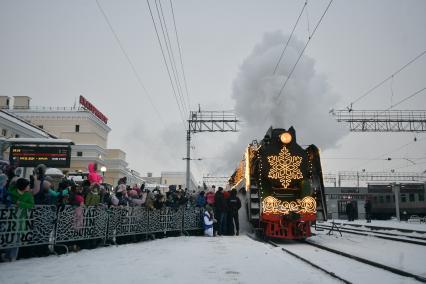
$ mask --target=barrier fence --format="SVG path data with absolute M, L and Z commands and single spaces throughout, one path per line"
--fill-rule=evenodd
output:
M 202 219 L 203 209 L 194 207 L 186 208 L 181 207 L 177 209 L 168 207 L 158 210 L 150 210 L 144 207 L 104 207 L 100 206 L 80 207 L 67 206 L 58 208 L 54 206 L 44 205 L 38 205 L 31 209 L 25 209 L 0 206 L 0 249 L 41 245 L 58 245 L 68 242 L 85 240 L 102 239 L 104 243 L 108 240 L 115 240 L 116 237 L 158 233 L 177 232 L 185 232 L 203 229 Z

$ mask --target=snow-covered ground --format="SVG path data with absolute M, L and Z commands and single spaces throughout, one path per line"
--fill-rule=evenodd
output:
M 328 275 L 270 245 L 255 241 L 246 236 L 237 237 L 176 237 L 125 245 L 108 247 L 91 250 L 85 250 L 67 255 L 21 260 L 11 263 L 0 264 L 0 283 L 44 283 L 112 283 L 116 284 L 127 283 L 276 283 L 339 283 Z
M 349 258 L 341 256 L 335 254 L 312 246 L 308 244 L 294 242 L 292 243 L 281 244 L 280 246 L 291 252 L 296 254 L 329 271 L 333 272 L 338 276 L 352 283 L 385 283 L 389 284 L 406 283 L 419 283 L 415 279 L 406 277 L 400 276 L 379 268 L 376 268 Z
M 405 243 L 388 240 L 380 239 L 368 236 L 353 235 L 348 233 L 342 232 L 342 238 L 338 232 L 334 232 L 333 235 L 326 235 L 327 230 L 323 231 L 314 231 L 317 235 L 312 237 L 310 241 L 347 253 L 367 259 L 414 274 L 426 277 L 426 266 L 424 262 L 426 253 L 426 246 Z
M 125 245 L 105 247 L 92 250 L 86 250 L 66 255 L 20 260 L 13 263 L 0 263 L 0 283 L 120 283 L 283 283 L 336 283 L 335 279 L 275 247 L 254 240 L 243 235 L 238 237 L 174 237 Z M 354 235 L 343 232 L 343 237 L 337 234 L 327 236 L 325 231 L 318 231 L 311 241 L 392 267 L 426 277 L 426 267 L 424 263 L 426 247 L 412 244 L 407 244 L 364 236 Z M 354 283 L 414 283 L 413 279 L 400 276 L 323 251 L 317 248 L 294 242 L 286 242 L 283 246 L 322 267 L 335 273 L 339 276 Z M 374 221 L 370 224 L 379 226 L 420 230 L 425 224 L 413 224 L 388 221 Z M 365 221 L 355 222 L 365 225 Z

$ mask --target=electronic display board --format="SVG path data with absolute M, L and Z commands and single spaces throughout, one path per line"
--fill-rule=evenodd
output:
M 44 164 L 48 167 L 65 168 L 69 168 L 70 164 L 71 156 L 71 146 L 28 146 L 14 145 L 10 147 L 10 152 L 9 159 L 10 163 L 16 165 L 20 167 L 35 167 L 40 164 Z

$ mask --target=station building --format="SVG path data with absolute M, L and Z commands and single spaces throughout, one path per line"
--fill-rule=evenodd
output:
M 121 177 L 126 176 L 129 184 L 134 183 L 142 183 L 143 181 L 137 171 L 129 169 L 126 160 L 126 153 L 120 149 L 107 149 L 108 135 L 111 129 L 107 124 L 108 119 L 88 101 L 84 97 L 80 96 L 80 104 L 75 107 L 32 107 L 30 104 L 31 98 L 27 96 L 17 96 L 13 97 L 13 105 L 11 105 L 11 98 L 6 96 L 0 96 L 0 107 L 3 111 L 26 123 L 31 125 L 40 132 L 48 133 L 58 138 L 69 139 L 76 143 L 72 147 L 70 172 L 87 172 L 87 167 L 90 162 L 97 162 L 99 166 L 98 170 L 105 166 L 106 171 L 102 172 L 105 182 L 115 185 Z
M 328 214 L 328 219 L 347 219 L 346 208 L 347 203 L 351 203 L 355 209 L 355 219 L 365 219 L 365 211 L 364 206 L 367 199 L 371 201 L 372 207 L 372 217 L 376 219 L 389 219 L 396 216 L 396 199 L 398 198 L 400 216 L 401 220 L 406 220 L 412 215 L 426 216 L 426 202 L 425 198 L 426 192 L 426 183 L 420 182 L 410 183 L 370 183 L 365 187 L 326 187 L 325 192 Z
M 186 184 L 186 172 L 172 171 L 162 171 L 160 177 L 153 177 L 152 173 L 147 173 L 147 176 L 142 178 L 148 183 L 153 184 L 159 184 L 168 186 L 173 185 L 177 188 L 180 186 L 183 189 L 188 188 Z M 191 187 L 190 188 L 195 191 L 198 187 L 193 175 L 192 176 L 192 172 L 190 176 Z

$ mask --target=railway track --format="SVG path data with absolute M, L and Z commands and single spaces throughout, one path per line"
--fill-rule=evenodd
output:
M 279 245 L 271 241 L 268 241 L 268 243 L 275 247 L 279 247 L 285 252 L 300 260 L 329 275 L 333 278 L 334 278 L 344 283 L 351 284 L 353 283 L 337 275 L 333 272 L 321 267 L 313 262 Z
M 382 232 L 376 232 L 367 230 L 343 227 L 338 227 L 338 230 L 342 232 L 359 235 L 365 236 L 369 236 L 383 239 L 401 242 L 414 244 L 419 245 L 426 246 L 426 238 L 413 236 L 410 236 L 398 234 Z M 332 229 L 332 226 L 321 224 L 322 225 L 317 225 L 316 228 L 325 229 Z
M 352 259 L 358 262 L 362 263 L 378 268 L 388 271 L 401 276 L 412 278 L 420 282 L 426 283 L 426 278 L 422 276 L 418 275 L 405 271 L 389 266 L 380 263 L 367 259 L 360 257 L 334 249 L 306 240 L 303 242 L 309 245 L 316 247 L 344 257 Z
M 420 276 L 359 257 L 355 256 L 307 241 L 282 244 L 270 240 L 264 241 L 249 235 L 253 240 L 266 242 L 275 247 L 279 248 L 284 252 L 294 257 L 327 274 L 331 277 L 344 283 L 370 283 L 372 279 L 361 279 L 366 275 L 370 275 L 372 271 L 382 283 L 412 283 L 421 282 L 426 283 L 426 278 Z M 336 263 L 338 263 L 339 268 L 336 271 Z
M 355 227 L 360 228 L 358 227 L 363 227 L 368 228 L 372 230 L 385 230 L 398 231 L 408 233 L 416 233 L 426 235 L 426 231 L 420 230 L 407 229 L 390 227 L 373 226 L 373 225 L 351 223 L 337 222 L 333 222 L 337 225 L 341 225 Z

